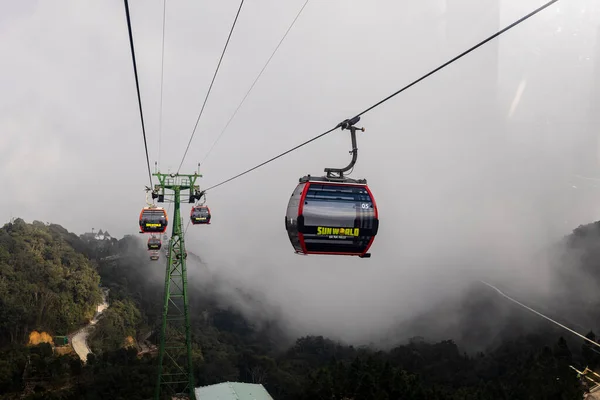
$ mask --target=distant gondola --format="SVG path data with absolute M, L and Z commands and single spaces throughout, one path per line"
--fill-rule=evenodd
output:
M 191 208 L 190 215 L 190 219 L 193 225 L 201 224 L 210 224 L 211 216 L 210 209 L 206 206 L 202 205 L 200 206 L 196 206 Z
M 166 211 L 162 208 L 158 207 L 146 207 L 142 209 L 139 218 L 139 225 L 142 233 L 161 233 L 165 232 L 168 224 L 168 219 Z
M 147 244 L 149 250 L 160 250 L 161 248 L 161 242 L 160 238 L 155 236 L 151 236 L 148 240 Z
M 301 179 L 289 201 L 285 221 L 285 225 L 290 240 L 296 252 L 301 254 L 346 255 L 368 257 L 367 253 L 374 240 L 378 230 L 378 212 L 374 198 L 366 183 L 350 182 L 330 182 L 322 178 L 306 177 Z
M 159 252 L 157 251 L 152 251 L 150 254 L 150 259 L 153 261 L 159 260 Z
M 379 223 L 377 206 L 365 179 L 354 180 L 343 174 L 353 169 L 357 159 L 356 130 L 364 131 L 364 129 L 352 126 L 359 121 L 361 117 L 355 117 L 338 124 L 343 129 L 349 129 L 351 133 L 352 149 L 352 159 L 349 165 L 343 168 L 325 168 L 325 177 L 313 177 L 309 175 L 301 178 L 289 201 L 285 218 L 285 226 L 291 243 L 297 254 L 341 255 L 358 256 L 362 258 L 371 257 L 368 252 L 378 231 Z

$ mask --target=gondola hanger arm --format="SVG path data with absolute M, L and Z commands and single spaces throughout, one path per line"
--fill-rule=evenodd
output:
M 354 166 L 357 160 L 358 149 L 356 139 L 356 131 L 359 130 L 363 132 L 365 131 L 365 127 L 360 128 L 353 126 L 360 121 L 360 115 L 350 119 L 347 119 L 339 123 L 336 128 L 341 128 L 342 130 L 349 129 L 351 134 L 352 150 L 348 153 L 352 154 L 352 158 L 350 162 L 347 167 L 341 168 L 324 168 L 328 179 L 339 180 L 344 180 L 344 172 L 351 170 Z

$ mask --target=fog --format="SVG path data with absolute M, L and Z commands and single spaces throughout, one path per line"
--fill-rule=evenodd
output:
M 561 1 L 363 116 L 358 124 L 367 130 L 358 134 L 359 158 L 352 177 L 367 178 L 379 208 L 381 224 L 369 258 L 294 255 L 282 222 L 287 202 L 300 176 L 321 174 L 324 168 L 347 165 L 351 140 L 346 131 L 337 131 L 282 158 L 207 193 L 213 224 L 188 228 L 187 247 L 204 260 L 207 269 L 190 262 L 191 281 L 199 282 L 206 270 L 223 285 L 216 289 L 225 300 L 237 287 L 261 297 L 264 306 L 244 309 L 255 320 L 277 314 L 292 334 L 318 333 L 358 343 L 378 340 L 399 323 L 430 309 L 448 296 L 461 296 L 478 278 L 503 283 L 518 293 L 552 294 L 555 278 L 540 252 L 579 225 L 598 220 L 598 101 L 600 94 L 600 7 L 594 0 Z M 107 230 L 114 236 L 135 234 L 148 180 L 123 4 L 60 0 L 50 3 L 29 1 L 4 3 L 0 17 L 1 52 L 0 97 L 0 178 L 5 185 L 0 218 L 52 221 L 80 234 L 93 228 Z M 540 0 L 476 0 L 368 1 L 329 0 L 309 3 L 227 131 L 201 167 L 203 187 L 212 186 L 335 126 L 538 7 Z M 150 155 L 164 173 L 178 168 L 239 3 L 167 2 L 162 133 L 159 137 L 162 1 L 130 3 Z M 245 3 L 181 173 L 193 172 L 229 119 L 304 1 L 254 1 Z M 228 301 L 241 307 L 245 302 L 232 294 Z M 182 215 L 188 216 L 189 204 L 182 205 Z

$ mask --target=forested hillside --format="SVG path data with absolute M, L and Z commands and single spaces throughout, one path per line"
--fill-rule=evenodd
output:
M 155 332 L 161 311 L 163 262 L 150 262 L 143 244 L 137 237 L 124 237 L 108 251 L 67 232 L 59 226 L 40 223 L 29 224 L 17 219 L 0 230 L 0 286 L 2 350 L 0 356 L 0 391 L 6 399 L 19 398 L 26 384 L 35 386 L 28 399 L 146 399 L 152 396 L 156 374 L 156 357 L 141 346 L 146 336 L 150 342 L 157 341 Z M 196 385 L 200 386 L 229 380 L 262 383 L 276 400 L 309 399 L 480 399 L 582 399 L 583 388 L 569 364 L 580 368 L 598 366 L 600 358 L 579 340 L 520 311 L 509 314 L 509 324 L 513 324 L 512 335 L 499 335 L 494 346 L 468 354 L 448 337 L 434 344 L 415 337 L 407 343 L 403 331 L 397 334 L 399 345 L 387 351 L 370 348 L 350 346 L 317 336 L 290 339 L 275 321 L 248 321 L 236 309 L 222 307 L 218 293 L 211 292 L 210 285 L 189 284 L 196 289 L 191 297 L 194 360 Z M 29 332 L 33 330 L 64 334 L 87 321 L 100 301 L 99 283 L 110 290 L 110 307 L 104 312 L 89 340 L 93 353 L 84 366 L 72 352 L 62 355 L 47 344 L 27 346 Z M 487 313 L 486 319 L 494 320 L 507 303 L 474 287 L 464 313 Z M 598 241 L 589 238 L 597 233 L 581 230 L 571 238 L 579 254 L 592 254 Z M 584 270 L 600 259 L 591 256 L 584 259 Z M 118 259 L 100 260 L 106 254 L 119 254 Z M 530 325 L 526 332 L 519 329 L 527 320 Z M 582 235 L 587 238 L 585 243 L 578 239 Z M 479 330 L 482 336 L 491 332 Z M 196 261 L 193 268 L 202 268 Z
M 32 224 L 26 224 L 22 219 L 17 219 L 12 223 L 6 224 L 0 231 L 0 341 L 2 345 L 27 342 L 29 333 L 33 330 L 44 331 L 59 335 L 63 335 L 77 327 L 93 316 L 97 304 L 102 297 L 99 289 L 100 277 L 84 253 L 86 247 L 76 235 L 70 234 L 59 225 L 47 225 L 37 221 Z

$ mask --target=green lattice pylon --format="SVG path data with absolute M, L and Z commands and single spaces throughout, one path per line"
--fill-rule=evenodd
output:
M 187 286 L 186 253 L 180 209 L 182 191 L 189 191 L 190 196 L 189 201 L 192 203 L 200 188 L 194 184 L 200 174 L 188 175 L 154 173 L 160 183 L 155 185 L 154 192 L 158 196 L 159 202 L 164 201 L 165 191 L 173 191 L 173 204 L 172 233 L 169 245 L 165 277 L 164 300 L 160 338 L 158 374 L 155 393 L 155 400 L 166 398 L 187 398 L 195 400 L 192 356 L 191 337 Z

